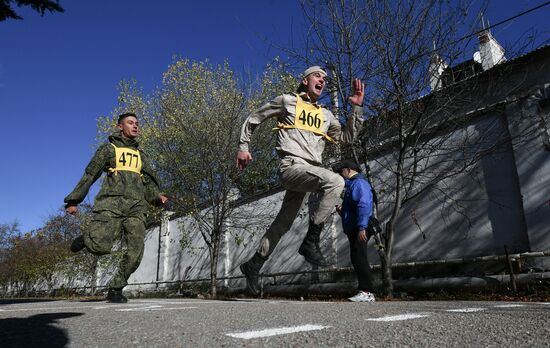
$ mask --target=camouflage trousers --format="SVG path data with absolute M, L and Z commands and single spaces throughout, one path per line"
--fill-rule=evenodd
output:
M 123 250 L 115 275 L 111 280 L 108 287 L 113 289 L 117 289 L 125 287 L 130 276 L 138 267 L 142 259 L 144 248 L 145 226 L 145 215 L 142 209 L 136 209 L 136 211 L 123 214 L 117 212 L 105 210 L 99 211 L 95 211 L 92 220 L 84 232 L 84 243 L 88 251 L 96 256 L 110 254 L 114 243 L 120 237 L 126 246 Z
M 344 179 L 338 174 L 330 170 L 310 164 L 306 161 L 300 158 L 288 156 L 281 160 L 279 171 L 282 185 L 288 190 L 285 193 L 282 205 L 276 217 L 261 240 L 258 252 L 262 256 L 267 257 L 271 254 L 283 235 L 290 230 L 294 221 L 298 215 L 304 201 L 310 193 L 314 192 L 318 194 L 318 204 L 314 209 L 310 209 L 310 220 L 315 224 L 323 224 L 334 210 L 336 204 L 339 200 L 345 185 Z

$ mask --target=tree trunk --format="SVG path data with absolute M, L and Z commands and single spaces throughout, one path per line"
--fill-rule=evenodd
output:
M 379 256 L 381 267 L 382 273 L 383 289 L 386 294 L 391 294 L 393 290 L 391 279 L 392 279 L 391 268 L 387 266 L 392 264 L 388 260 L 386 245 L 387 240 L 379 234 L 375 234 L 373 237 L 375 242 L 375 247 Z M 376 190 L 372 186 L 373 200 L 373 214 L 375 218 L 378 218 L 378 200 L 374 198 L 377 196 Z M 367 161 L 364 162 L 366 170 L 365 174 L 370 184 L 373 185 L 373 180 L 369 169 L 369 165 Z M 354 158 L 357 163 L 359 163 L 359 158 L 355 150 L 356 149 L 352 149 Z M 365 145 L 360 141 L 360 145 L 364 150 Z
M 54 295 L 53 282 L 53 275 L 48 275 L 47 277 L 46 275 L 47 289 L 48 297 L 52 297 Z
M 212 247 L 210 251 L 211 263 L 210 263 L 211 293 L 212 298 L 217 298 L 217 266 L 219 254 L 219 250 L 220 240 L 219 231 L 214 231 L 213 236 L 213 240 Z
M 386 234 L 385 237 L 385 247 L 386 263 L 383 267 L 383 273 L 384 285 L 386 294 L 389 298 L 393 298 L 393 290 L 392 261 L 393 243 L 394 239 L 395 225 L 397 218 L 399 215 L 402 201 L 403 179 L 402 177 L 403 169 L 404 147 L 402 142 L 401 150 L 397 161 L 395 190 L 396 194 L 393 209 L 390 218 L 385 227 Z
M 393 227 L 393 223 L 390 218 L 390 221 L 386 225 L 385 252 L 385 256 L 384 261 L 381 265 L 383 270 L 383 284 L 385 293 L 389 298 L 393 298 L 393 289 L 392 263 L 392 249 L 394 228 Z
M 92 263 L 91 282 L 91 294 L 92 296 L 95 295 L 97 278 L 97 270 L 99 257 L 94 257 L 93 263 Z

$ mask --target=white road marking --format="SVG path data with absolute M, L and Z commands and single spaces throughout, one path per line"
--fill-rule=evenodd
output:
M 164 306 L 155 305 L 151 305 L 153 306 L 149 306 L 133 308 L 117 309 L 116 311 L 124 312 L 137 311 L 144 311 L 153 309 L 157 308 L 161 308 Z
M 312 325 L 306 325 L 290 327 L 284 327 L 253 331 L 250 331 L 238 333 L 232 333 L 226 334 L 227 336 L 244 339 L 249 339 L 265 337 L 288 334 L 299 332 L 304 332 L 309 331 L 320 330 L 330 328 L 330 326 Z
M 133 300 L 132 298 L 131 303 L 150 304 L 204 304 L 220 304 L 241 303 L 246 303 L 248 302 L 238 301 L 215 301 L 217 300 L 205 301 L 200 300 L 194 301 L 173 301 L 151 300 Z
M 121 303 L 123 304 L 109 304 L 102 306 L 98 306 L 90 307 L 90 308 L 98 310 L 107 309 L 113 309 L 120 308 L 129 309 L 133 309 L 144 308 L 144 306 L 143 305 L 135 304 L 127 304 Z M 81 307 L 84 308 L 89 308 L 87 307 Z
M 184 307 L 186 306 L 178 307 L 173 307 L 153 306 L 147 306 L 149 307 L 144 307 L 128 309 L 118 309 L 115 311 L 122 311 L 126 312 L 133 311 L 155 311 L 172 310 L 191 309 L 195 309 L 199 307 L 188 307 L 190 306 Z
M 102 309 L 112 308 L 112 306 L 106 305 L 104 306 L 98 306 L 92 307 L 92 308 L 97 310 Z
M 414 319 L 427 317 L 430 315 L 426 314 L 404 314 L 400 315 L 388 316 L 376 318 L 369 318 L 364 320 L 373 321 L 381 321 L 385 322 L 394 321 L 398 321 Z
M 486 308 L 463 308 L 461 309 L 455 309 L 445 310 L 448 312 L 468 313 L 474 312 L 478 312 L 486 310 Z
M 493 307 L 498 308 L 510 308 L 523 307 L 526 305 L 520 304 L 506 304 L 502 305 L 496 305 Z

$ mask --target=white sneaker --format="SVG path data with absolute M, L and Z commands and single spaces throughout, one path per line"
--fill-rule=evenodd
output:
M 349 301 L 356 302 L 375 302 L 375 298 L 373 294 L 369 292 L 359 291 L 355 296 L 348 298 Z

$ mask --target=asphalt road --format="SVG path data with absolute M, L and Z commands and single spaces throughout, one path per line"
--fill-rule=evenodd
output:
M 403 302 L 399 301 L 368 303 L 296 301 L 245 300 L 225 301 L 185 299 L 135 299 L 126 304 L 110 304 L 103 302 L 57 301 L 15 302 L 0 302 L 0 347 L 241 347 L 482 347 L 550 347 L 550 303 L 490 302 Z

